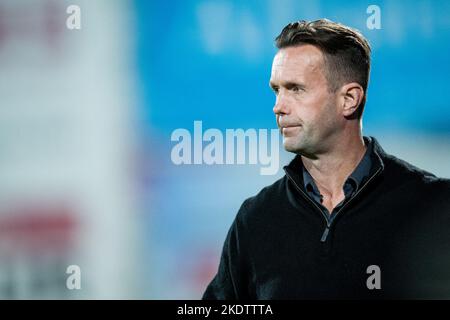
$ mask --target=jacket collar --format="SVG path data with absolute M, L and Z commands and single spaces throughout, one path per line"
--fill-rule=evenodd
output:
M 363 136 L 366 143 L 372 141 L 373 152 L 372 153 L 372 165 L 370 170 L 369 177 L 371 177 L 379 172 L 379 170 L 381 174 L 384 170 L 384 162 L 383 160 L 387 155 L 378 142 L 377 139 L 371 136 Z M 297 154 L 293 160 L 287 165 L 283 167 L 287 175 L 291 177 L 298 185 L 304 188 L 303 171 L 303 161 L 302 163 L 301 155 Z

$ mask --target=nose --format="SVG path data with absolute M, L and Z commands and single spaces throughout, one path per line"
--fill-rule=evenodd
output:
M 288 106 L 285 99 L 280 91 L 276 99 L 275 105 L 273 109 L 273 112 L 277 115 L 283 115 L 288 113 Z

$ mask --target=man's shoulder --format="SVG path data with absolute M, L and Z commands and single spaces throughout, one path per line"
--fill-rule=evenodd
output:
M 263 213 L 271 212 L 275 211 L 279 208 L 280 202 L 284 201 L 286 194 L 286 177 L 285 175 L 273 183 L 263 188 L 255 195 L 246 199 L 242 204 L 241 209 L 239 213 L 242 219 L 247 219 L 252 217 L 256 214 L 260 215 Z
M 247 209 L 251 209 L 255 207 L 264 206 L 269 205 L 277 201 L 280 197 L 284 195 L 285 191 L 286 176 L 284 174 L 283 176 L 271 184 L 261 189 L 258 193 L 253 196 L 246 199 L 243 204 Z
M 386 174 L 391 178 L 398 183 L 410 183 L 415 185 L 419 185 L 424 187 L 437 188 L 443 191 L 450 192 L 450 179 L 439 177 L 432 173 L 395 156 L 389 154 L 385 154 L 383 158 L 385 166 Z

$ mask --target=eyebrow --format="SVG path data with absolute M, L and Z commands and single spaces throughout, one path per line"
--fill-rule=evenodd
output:
M 288 89 L 289 89 L 296 86 L 300 88 L 301 89 L 305 89 L 306 87 L 304 84 L 293 81 L 291 81 L 281 82 L 281 86 L 285 87 Z M 271 81 L 270 80 L 269 85 L 272 89 L 279 87 L 279 86 L 274 83 Z

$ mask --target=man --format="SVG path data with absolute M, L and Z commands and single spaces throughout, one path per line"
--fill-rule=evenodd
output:
M 285 176 L 243 203 L 228 233 L 224 246 L 218 272 L 203 294 L 203 299 L 313 299 L 346 298 L 450 298 L 450 180 L 441 179 L 385 152 L 375 138 L 362 136 L 361 119 L 366 98 L 370 66 L 370 48 L 368 42 L 358 31 L 326 19 L 310 22 L 301 21 L 287 25 L 276 39 L 278 50 L 273 62 L 270 84 L 276 96 L 274 111 L 283 139 L 285 149 L 297 155 L 285 169 Z

